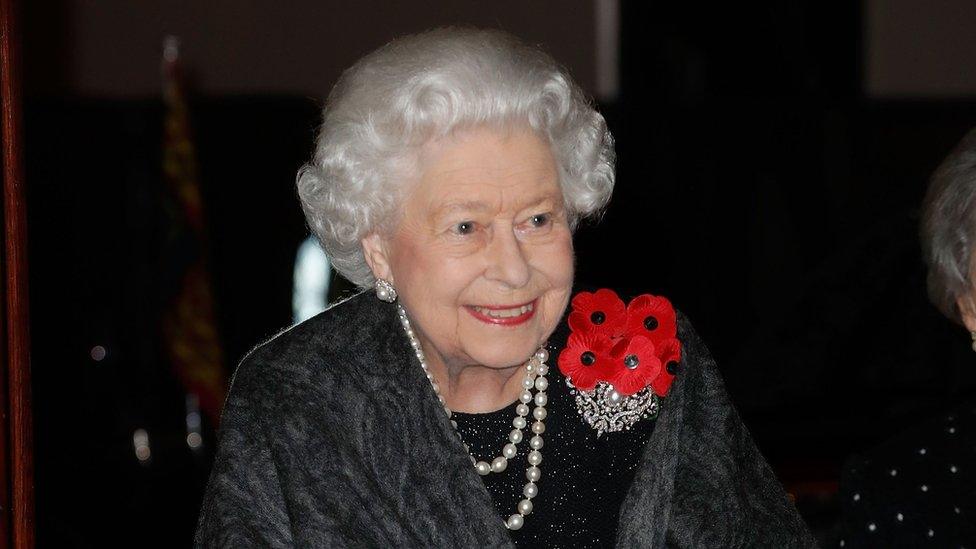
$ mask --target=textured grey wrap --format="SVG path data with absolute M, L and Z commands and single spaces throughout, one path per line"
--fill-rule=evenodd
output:
M 362 293 L 258 346 L 239 364 L 224 411 L 216 459 L 202 507 L 195 543 L 197 547 L 391 547 L 511 547 L 508 531 L 411 351 L 393 306 Z M 679 337 L 684 345 L 682 368 L 667 398 L 619 517 L 618 547 L 815 547 L 815 543 L 732 406 L 713 360 L 686 318 L 679 317 Z

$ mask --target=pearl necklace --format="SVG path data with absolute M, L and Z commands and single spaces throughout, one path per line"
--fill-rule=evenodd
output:
M 523 526 L 525 517 L 532 512 L 533 506 L 532 499 L 538 495 L 538 487 L 536 483 L 541 477 L 540 465 L 542 461 L 543 434 L 545 430 L 544 420 L 547 416 L 546 403 L 548 382 L 546 378 L 549 368 L 545 363 L 550 356 L 544 345 L 525 363 L 526 375 L 522 382 L 522 391 L 516 408 L 516 415 L 512 422 L 513 428 L 508 437 L 509 442 L 504 445 L 500 456 L 494 458 L 490 464 L 471 455 L 468 445 L 464 444 L 476 472 L 482 476 L 492 473 L 501 473 L 506 470 L 509 460 L 517 455 L 517 446 L 523 439 L 523 431 L 528 425 L 526 417 L 529 413 L 529 403 L 534 402 L 535 406 L 531 413 L 535 421 L 531 426 L 532 436 L 529 442 L 531 450 L 527 456 L 528 466 L 525 474 L 527 481 L 522 492 L 525 498 L 519 501 L 516 507 L 517 512 L 504 521 L 505 526 L 512 530 L 518 530 Z M 448 418 L 452 417 L 452 411 L 446 406 L 445 401 L 439 390 L 439 386 L 430 372 L 420 343 L 402 306 L 397 305 L 399 318 L 417 358 Z M 450 423 L 460 438 L 456 421 L 451 419 Z M 537 391 L 533 396 L 532 388 Z

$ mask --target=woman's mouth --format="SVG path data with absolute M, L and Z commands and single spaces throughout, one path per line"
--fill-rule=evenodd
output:
M 516 325 L 526 322 L 534 316 L 537 299 L 531 302 L 519 305 L 485 306 L 468 305 L 464 308 L 477 319 L 486 323 L 498 325 Z

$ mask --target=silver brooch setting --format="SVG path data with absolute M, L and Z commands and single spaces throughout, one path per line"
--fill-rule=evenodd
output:
M 608 432 L 617 432 L 629 429 L 640 420 L 657 418 L 660 406 L 659 397 L 655 394 L 652 387 L 648 386 L 629 396 L 623 396 L 609 383 L 605 381 L 598 382 L 594 389 L 588 391 L 579 389 L 573 385 L 570 379 L 566 377 L 565 381 L 574 397 L 578 412 L 591 428 L 596 429 L 598 438 Z

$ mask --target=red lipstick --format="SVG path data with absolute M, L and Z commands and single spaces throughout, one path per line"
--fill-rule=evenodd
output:
M 476 306 L 470 305 L 464 307 L 472 316 L 478 320 L 492 325 L 511 326 L 522 324 L 528 321 L 534 316 L 537 306 L 537 299 L 530 302 L 518 305 L 487 306 Z M 497 313 L 510 313 L 505 316 L 501 316 Z M 519 313 L 513 314 L 518 309 L 522 309 Z

